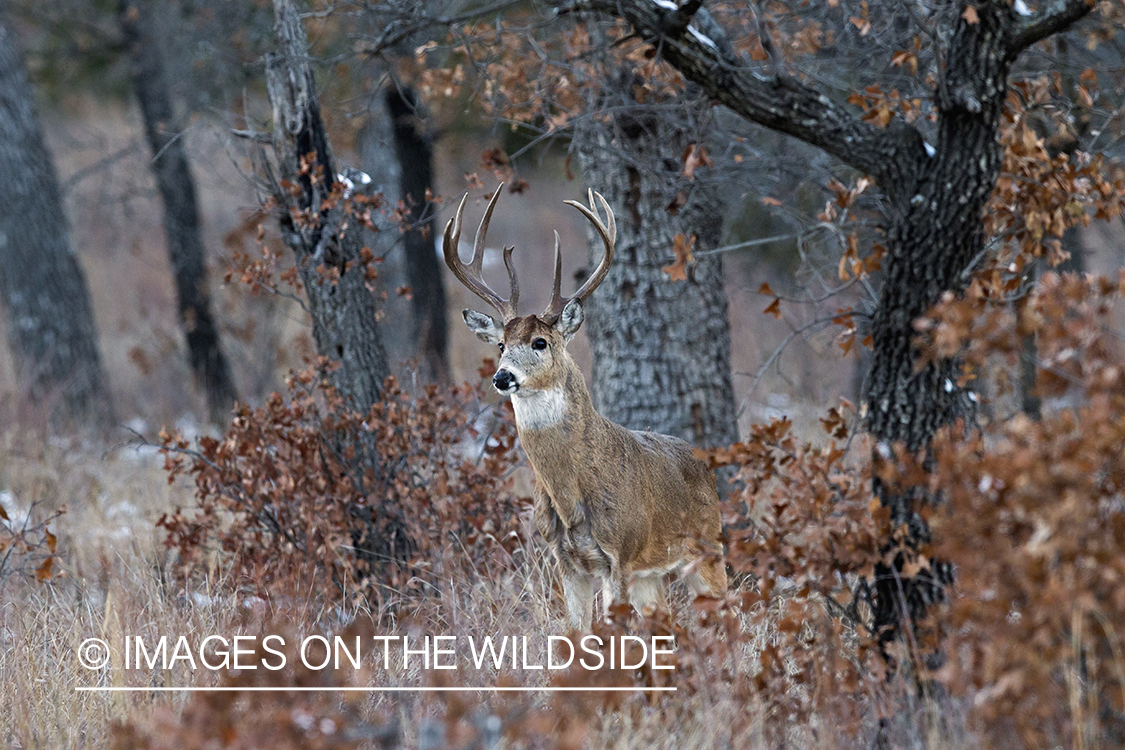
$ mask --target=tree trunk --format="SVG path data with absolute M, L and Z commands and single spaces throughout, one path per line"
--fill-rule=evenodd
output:
M 318 353 L 341 364 L 332 374 L 335 386 L 354 409 L 364 412 L 381 397 L 383 381 L 390 372 L 379 329 L 375 297 L 368 286 L 361 254 L 363 243 L 362 226 L 347 214 L 340 202 L 328 202 L 336 174 L 308 60 L 308 42 L 299 15 L 290 0 L 274 0 L 280 50 L 267 58 L 267 85 L 274 116 L 274 149 L 280 174 L 274 188 L 284 240 L 295 255 L 298 270 L 307 295 Z M 283 182 L 300 188 L 291 191 L 281 186 Z M 308 168 L 301 170 L 303 159 Z
M 913 344 L 915 322 L 949 290 L 960 293 L 969 282 L 969 265 L 984 249 L 983 208 L 994 188 L 1003 156 L 998 136 L 1011 61 L 1012 9 L 1001 1 L 978 7 L 978 22 L 959 19 L 949 46 L 945 76 L 946 96 L 938 96 L 939 116 L 934 156 L 918 164 L 907 191 L 897 191 L 888 220 L 888 259 L 879 301 L 872 324 L 873 360 L 867 388 L 868 428 L 884 450 L 899 444 L 912 453 L 927 451 L 935 431 L 961 418 L 973 423 L 975 411 L 971 393 L 957 385 L 961 371 L 956 360 L 943 360 L 916 370 L 919 353 Z M 952 580 L 949 566 L 937 562 L 913 577 L 901 575 L 905 557 L 901 552 L 875 571 L 875 625 L 889 640 L 904 621 L 919 621 L 929 603 L 943 596 L 943 585 Z M 906 525 L 908 546 L 916 548 L 929 541 L 929 527 L 918 511 L 926 497 L 920 487 L 895 492 L 876 478 L 873 485 L 882 503 L 891 509 L 892 526 Z
M 222 423 L 229 417 L 231 408 L 238 397 L 219 339 L 218 330 L 212 315 L 205 263 L 205 254 L 194 182 L 171 101 L 162 56 L 162 49 L 154 23 L 152 0 L 120 0 L 119 17 L 131 66 L 132 81 L 142 114 L 146 136 L 153 154 L 152 164 L 163 205 L 163 224 L 176 287 L 179 318 L 186 340 L 191 368 L 197 384 L 205 393 L 212 422 Z
M 381 320 L 386 323 L 379 328 L 392 372 L 402 379 L 410 375 L 404 363 L 417 357 L 416 339 L 412 325 L 408 324 L 413 315 L 412 301 L 397 292 L 399 288 L 410 286 L 403 249 L 404 238 L 396 223 L 384 220 L 377 231 L 367 238 L 376 258 L 383 258 L 377 267 L 378 278 L 375 283 L 383 298 L 380 304 Z M 373 187 L 382 193 L 388 206 L 398 205 L 401 169 L 395 148 L 393 127 L 384 96 L 375 96 L 368 110 L 365 121 L 356 137 L 356 149 L 361 169 L 371 177 Z
M 925 454 L 936 431 L 960 418 L 973 419 L 973 395 L 958 385 L 960 369 L 956 360 L 938 361 L 915 371 L 920 352 L 914 347 L 914 322 L 947 291 L 959 292 L 967 285 L 969 264 L 983 250 L 984 234 L 981 212 L 995 184 L 1002 156 L 997 138 L 1010 65 L 1025 48 L 1081 19 L 1093 7 L 1084 0 L 1054 0 L 1026 18 L 1004 0 L 961 0 L 955 25 L 939 57 L 945 62 L 935 99 L 939 113 L 936 142 L 929 153 L 918 129 L 894 119 L 887 128 L 875 127 L 801 80 L 779 73 L 764 77 L 743 66 L 719 26 L 694 1 L 673 9 L 649 0 L 573 0 L 569 7 L 603 12 L 626 19 L 641 38 L 653 40 L 664 59 L 714 99 L 748 120 L 809 142 L 875 180 L 887 197 L 887 257 L 879 301 L 872 323 L 873 357 L 865 393 L 868 429 L 876 439 L 876 462 L 897 446 Z M 896 525 L 908 528 L 905 540 L 887 540 L 890 564 L 877 567 L 871 591 L 875 625 L 886 641 L 896 636 L 905 620 L 920 617 L 928 602 L 942 595 L 950 570 L 937 562 L 912 577 L 902 573 L 908 553 L 929 540 L 929 529 L 917 506 L 926 497 L 922 486 L 896 492 L 876 478 L 874 488 Z M 692 23 L 705 24 L 706 36 L 688 29 Z
M 84 274 L 70 247 L 58 181 L 33 103 L 33 93 L 13 36 L 4 19 L 0 17 L 0 176 L 0 300 L 5 310 L 8 342 L 20 387 L 33 404 L 51 403 L 51 416 L 56 421 L 107 424 L 113 417 L 97 345 L 97 334 Z
M 346 201 L 331 200 L 336 174 L 310 68 L 306 34 L 292 0 L 273 0 L 280 51 L 268 55 L 266 69 L 268 91 L 273 111 L 273 148 L 279 174 L 272 184 L 284 241 L 293 252 L 310 311 L 318 354 L 340 364 L 328 376 L 348 407 L 365 414 L 380 397 L 389 368 L 378 325 L 375 295 L 370 287 L 362 252 L 367 231 L 347 212 Z M 349 510 L 364 522 L 365 530 L 352 540 L 360 556 L 376 570 L 388 563 L 407 561 L 413 547 L 400 509 L 385 502 L 376 506 L 357 503 Z M 339 460 L 347 467 L 359 494 L 369 485 L 368 472 L 383 473 L 375 436 L 362 432 L 333 447 Z
M 681 176 L 681 159 L 686 147 L 699 137 L 668 116 L 637 117 L 626 111 L 604 122 L 589 118 L 575 131 L 574 142 L 586 184 L 603 194 L 615 210 L 618 232 L 615 260 L 606 279 L 586 304 L 586 329 L 593 356 L 591 397 L 600 413 L 623 426 L 673 435 L 699 446 L 729 445 L 739 439 L 730 367 L 730 330 L 720 255 L 699 256 L 687 267 L 687 280 L 672 280 L 662 269 L 672 263 L 675 236 L 695 237 L 695 253 L 721 245 L 722 217 L 718 203 Z M 675 214 L 666 209 L 683 190 L 692 196 Z M 608 83 L 606 91 L 620 96 L 631 89 L 625 84 Z M 601 241 L 592 237 L 592 257 L 601 257 Z
M 433 185 L 433 150 L 414 92 L 408 88 L 391 88 L 386 93 L 387 108 L 392 119 L 395 145 L 399 163 L 400 195 L 408 210 L 407 217 L 412 228 L 405 234 L 405 251 L 407 276 L 412 292 L 412 309 L 411 324 L 423 381 L 449 382 L 447 305 L 441 266 L 435 248 L 436 206 L 426 198 Z

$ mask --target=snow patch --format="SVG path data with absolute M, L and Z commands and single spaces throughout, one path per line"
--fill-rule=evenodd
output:
M 353 193 L 357 183 L 363 186 L 369 185 L 373 179 L 366 173 L 358 169 L 351 167 L 346 167 L 343 172 L 337 174 L 337 181 L 344 185 L 344 199 L 350 197 Z
M 215 606 L 221 603 L 221 598 L 207 595 L 200 592 L 192 592 L 190 596 L 192 601 L 196 606 L 203 607 Z
M 121 501 L 112 505 L 106 509 L 105 515 L 107 519 L 123 518 L 128 519 L 135 519 L 139 517 L 139 511 L 136 505 L 128 501 Z
M 138 416 L 137 416 L 125 421 L 124 426 L 131 431 L 143 435 L 147 433 L 149 429 L 148 421 Z
M 689 25 L 688 31 L 697 41 L 713 50 L 718 51 L 718 48 L 715 42 L 705 35 L 700 32 L 695 28 Z
M 0 503 L 9 519 L 5 521 L 0 521 L 10 529 L 15 530 L 20 530 L 25 528 L 29 525 L 30 519 L 30 508 L 25 508 L 21 507 L 15 495 L 9 491 L 0 491 Z

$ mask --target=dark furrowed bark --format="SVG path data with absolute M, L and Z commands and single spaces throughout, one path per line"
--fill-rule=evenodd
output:
M 423 379 L 427 381 L 449 382 L 447 302 L 443 284 L 442 267 L 435 250 L 435 207 L 426 197 L 433 186 L 433 147 L 425 130 L 414 92 L 408 88 L 387 90 L 386 103 L 393 123 L 395 147 L 400 165 L 400 194 L 407 208 L 411 228 L 405 235 L 407 277 L 412 290 L 412 328 Z
M 946 74 L 947 101 L 940 100 L 936 152 L 917 172 L 912 193 L 894 201 L 889 219 L 886 271 L 872 325 L 873 355 L 865 399 L 868 406 L 867 428 L 878 440 L 884 454 L 899 445 L 912 453 L 925 452 L 937 430 L 960 419 L 974 422 L 973 395 L 959 385 L 960 369 L 956 360 L 942 360 L 917 368 L 919 353 L 912 342 L 917 333 L 913 324 L 948 291 L 961 292 L 970 280 L 970 264 L 985 250 L 982 211 L 996 183 L 1003 156 L 998 136 L 1011 59 L 1007 48 L 1014 19 L 1013 10 L 1001 1 L 980 6 L 976 24 L 960 17 L 950 44 Z M 904 621 L 920 619 L 928 605 L 943 597 L 943 587 L 952 577 L 948 566 L 938 561 L 912 578 L 900 575 L 905 558 L 900 554 L 876 569 L 874 625 L 890 640 Z M 916 549 L 930 540 L 929 528 L 919 513 L 919 503 L 931 501 L 918 487 L 894 491 L 876 478 L 873 485 L 882 503 L 891 509 L 892 524 L 907 526 L 907 544 Z
M 697 256 L 687 269 L 687 280 L 672 280 L 662 269 L 672 263 L 675 235 L 695 236 L 695 252 L 721 245 L 722 216 L 717 197 L 693 190 L 693 185 L 680 175 L 680 157 L 698 135 L 663 117 L 635 118 L 626 111 L 604 123 L 589 119 L 576 130 L 574 141 L 585 182 L 606 197 L 616 213 L 618 234 L 615 257 L 607 278 L 586 303 L 586 328 L 594 361 L 591 387 L 596 409 L 606 417 L 626 427 L 672 435 L 699 446 L 725 446 L 739 439 L 730 367 L 730 329 L 720 255 Z M 681 189 L 693 195 L 675 215 L 666 209 Z M 604 249 L 600 240 L 591 233 L 591 268 L 599 262 Z M 607 95 L 622 94 L 610 82 Z
M 163 205 L 163 223 L 175 284 L 180 322 L 185 336 L 193 376 L 205 394 L 212 422 L 226 422 L 238 397 L 212 312 L 205 261 L 205 251 L 194 182 L 181 135 L 174 113 L 162 57 L 162 48 L 155 30 L 151 0 L 122 0 L 119 5 L 119 19 L 124 32 L 133 85 L 141 110 L 146 137 L 153 155 L 152 166 Z
M 20 387 L 33 404 L 49 404 L 55 423 L 86 423 L 104 427 L 112 421 L 112 409 L 97 345 L 97 333 L 84 273 L 70 247 L 61 194 L 51 156 L 47 149 L 33 101 L 33 94 L 18 48 L 5 19 L 0 14 L 0 176 L 0 301 L 5 311 L 8 343 Z
M 267 56 L 267 86 L 274 115 L 273 149 L 280 177 L 272 185 L 284 242 L 293 252 L 311 312 L 315 344 L 319 355 L 340 364 L 327 375 L 348 406 L 363 414 L 380 398 L 389 367 L 377 321 L 376 299 L 368 283 L 361 257 L 365 230 L 345 212 L 342 202 L 329 201 L 336 175 L 315 89 L 315 83 L 309 63 L 307 38 L 293 0 L 273 0 L 280 51 Z M 365 521 L 366 529 L 361 537 L 352 538 L 359 555 L 377 569 L 384 564 L 400 564 L 409 558 L 413 545 L 405 530 L 401 509 L 386 503 L 357 505 L 350 510 Z M 373 435 L 360 432 L 349 443 L 333 446 L 339 460 L 348 468 L 355 488 L 365 488 L 370 471 L 379 477 L 384 471 Z M 283 182 L 300 188 L 294 191 L 281 186 Z
M 382 384 L 389 371 L 377 324 L 375 297 L 367 287 L 362 265 L 358 262 L 363 240 L 356 221 L 348 222 L 342 206 L 324 207 L 336 175 L 309 65 L 304 30 L 292 2 L 276 0 L 275 7 L 281 52 L 272 54 L 267 61 L 267 78 L 271 103 L 275 113 L 274 147 L 282 180 L 301 187 L 295 196 L 278 185 L 274 197 L 279 204 L 284 240 L 296 256 L 299 271 L 308 298 L 318 353 L 341 364 L 331 377 L 342 395 L 358 410 L 365 411 L 381 397 Z M 338 280 L 333 278 L 332 268 L 339 272 Z M 308 168 L 300 169 L 304 159 Z

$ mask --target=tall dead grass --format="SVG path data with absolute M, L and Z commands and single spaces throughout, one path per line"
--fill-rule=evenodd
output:
M 77 440 L 42 442 L 6 435 L 0 455 L 0 483 L 8 512 L 38 503 L 35 513 L 66 506 L 56 528 L 60 555 L 53 581 L 6 580 L 0 618 L 0 743 L 17 748 L 72 748 L 109 746 L 114 726 L 126 724 L 159 733 L 197 698 L 177 692 L 83 692 L 79 686 L 152 687 L 214 684 L 220 677 L 203 670 L 122 669 L 122 653 L 115 647 L 109 668 L 90 671 L 76 658 L 81 642 L 93 636 L 118 645 L 125 635 L 185 635 L 196 643 L 208 634 L 258 634 L 268 632 L 339 632 L 349 623 L 363 623 L 367 632 L 452 633 L 459 635 L 526 634 L 538 640 L 563 631 L 563 614 L 553 568 L 535 546 L 516 552 L 528 558 L 508 574 L 494 579 L 429 580 L 431 595 L 396 602 L 394 612 L 308 605 L 319 597 L 270 602 L 232 592 L 222 579 L 222 563 L 216 563 L 214 577 L 189 591 L 176 587 L 168 573 L 169 559 L 154 523 L 165 511 L 192 501 L 186 482 L 168 485 L 160 456 L 130 448 L 109 452 Z M 585 717 L 581 731 L 568 730 L 566 737 L 590 746 L 626 748 L 746 746 L 755 733 L 749 728 L 734 736 L 729 727 L 745 724 L 750 705 L 718 686 L 707 694 L 625 699 L 615 710 L 597 701 L 567 696 L 557 701 L 547 694 L 511 696 L 459 696 L 371 695 L 359 701 L 359 714 L 380 725 L 391 717 L 408 747 L 426 743 L 420 732 L 464 701 L 473 704 L 474 715 L 536 716 L 542 737 L 550 738 L 568 714 Z M 390 671 L 372 662 L 357 674 L 340 674 L 341 684 L 425 685 L 431 678 L 415 666 L 408 672 L 392 661 Z M 486 670 L 470 673 L 473 684 L 545 684 L 546 678 Z M 679 597 L 681 616 L 688 612 L 685 596 Z M 339 696 L 340 703 L 356 704 L 355 696 Z
M 222 559 L 213 558 L 206 573 L 187 586 L 175 574 L 156 521 L 175 506 L 192 507 L 194 489 L 184 480 L 169 485 L 161 456 L 148 449 L 107 450 L 92 441 L 37 438 L 9 430 L 0 439 L 0 499 L 9 515 L 31 507 L 45 514 L 65 505 L 67 511 L 57 522 L 59 558 L 53 581 L 7 578 L 0 593 L 0 742 L 15 748 L 186 748 L 209 746 L 216 726 L 233 733 L 222 746 L 315 747 L 495 747 L 686 748 L 851 748 L 867 745 L 881 718 L 892 748 L 1004 747 L 967 729 L 966 714 L 976 695 L 971 691 L 959 699 L 929 694 L 890 704 L 875 695 L 852 696 L 858 720 L 826 708 L 807 714 L 786 714 L 784 697 L 753 688 L 767 652 L 791 626 L 784 611 L 751 605 L 728 620 L 732 631 L 714 641 L 714 626 L 697 641 L 700 614 L 681 590 L 673 598 L 671 616 L 654 624 L 675 633 L 691 650 L 671 680 L 677 693 L 620 695 L 556 693 L 491 694 L 275 693 L 213 696 L 149 690 L 126 693 L 78 691 L 89 686 L 158 688 L 172 686 L 321 685 L 331 687 L 447 685 L 546 685 L 555 676 L 513 669 L 460 670 L 448 679 L 393 660 L 386 670 L 372 650 L 359 670 L 229 675 L 185 668 L 124 670 L 119 648 L 105 669 L 86 670 L 76 658 L 81 642 L 94 636 L 118 645 L 126 635 L 185 637 L 196 644 L 210 634 L 389 634 L 527 635 L 540 649 L 548 634 L 564 633 L 564 613 L 554 568 L 528 529 L 527 542 L 512 553 L 516 563 L 493 575 L 433 575 L 378 610 L 341 602 L 310 589 L 267 600 L 231 584 Z M 1076 718 L 1092 704 L 1077 670 L 1071 692 Z M 817 648 L 815 623 L 806 622 L 800 635 L 809 648 Z M 834 689 L 793 682 L 787 689 L 798 699 L 803 691 Z M 749 582 L 735 585 L 732 597 L 749 593 Z M 785 662 L 779 668 L 796 676 L 801 665 Z M 655 625 L 632 621 L 627 629 L 641 631 Z

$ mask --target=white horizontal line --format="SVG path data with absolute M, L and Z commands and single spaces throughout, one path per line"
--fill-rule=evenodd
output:
M 677 687 L 569 687 L 484 686 L 434 687 L 287 687 L 253 686 L 244 687 L 230 686 L 204 687 L 200 686 L 104 687 L 90 687 L 78 686 L 75 691 L 82 692 L 285 692 L 673 692 L 677 691 Z

